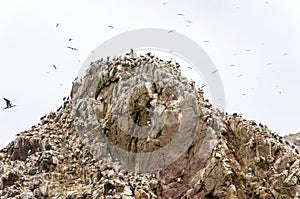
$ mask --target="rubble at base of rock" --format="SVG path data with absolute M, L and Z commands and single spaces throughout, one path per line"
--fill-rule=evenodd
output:
M 18 198 L 22 199 L 39 198 L 112 198 L 116 199 L 151 198 L 294 198 L 300 197 L 300 161 L 298 151 L 298 143 L 292 144 L 293 140 L 284 139 L 260 124 L 247 120 L 236 114 L 231 115 L 222 113 L 212 107 L 208 101 L 203 99 L 203 92 L 191 86 L 199 104 L 200 116 L 195 137 L 187 151 L 175 161 L 158 171 L 139 173 L 123 169 L 119 161 L 111 157 L 96 159 L 76 131 L 73 113 L 73 99 L 65 101 L 59 109 L 41 118 L 41 122 L 29 130 L 19 134 L 17 138 L 6 147 L 0 151 L 0 198 Z M 110 86 L 116 86 L 120 78 L 126 78 L 126 72 L 131 71 L 134 66 L 130 67 L 135 61 L 142 65 L 151 64 L 160 64 L 173 70 L 165 70 L 177 79 L 180 75 L 180 71 L 176 67 L 153 56 L 134 56 L 130 54 L 108 62 L 100 61 L 92 63 L 96 66 L 104 66 L 101 81 L 98 85 L 96 115 L 109 138 L 122 147 L 126 148 L 130 140 L 119 131 L 104 125 L 111 125 L 109 115 L 108 98 L 114 95 Z M 166 135 L 171 135 L 172 128 L 166 130 L 160 135 L 154 135 L 147 139 L 142 138 L 135 143 L 141 143 L 126 150 L 149 151 L 168 144 Z M 164 93 L 156 95 L 148 84 L 139 91 L 147 93 L 150 97 L 143 95 L 144 99 L 152 99 L 151 104 L 161 104 L 165 107 L 159 111 L 172 111 L 177 113 L 178 108 L 174 100 L 164 99 Z M 135 118 L 137 122 L 146 125 L 152 125 L 145 116 L 146 112 L 141 111 L 141 118 Z M 74 83 L 72 90 L 72 96 L 81 90 L 80 85 Z M 146 108 L 142 100 L 140 104 L 135 108 Z M 111 106 L 117 105 L 119 100 L 115 99 Z M 180 120 L 180 114 L 175 116 Z M 121 136 L 121 139 L 113 136 Z M 285 140 L 289 140 L 288 144 Z

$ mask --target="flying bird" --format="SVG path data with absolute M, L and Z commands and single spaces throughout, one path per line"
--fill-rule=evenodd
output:
M 56 29 L 59 25 L 59 24 L 58 22 L 56 25 Z
M 183 13 L 179 13 L 176 15 L 180 16 L 184 16 L 184 14 Z
M 109 25 L 108 26 L 108 27 L 113 28 L 115 28 L 113 26 Z
M 175 30 L 169 30 L 168 33 L 176 32 L 175 31 Z
M 162 5 L 166 5 L 166 2 L 165 2 L 163 3 L 162 4 Z
M 238 78 L 242 76 L 244 74 L 240 74 L 238 77 Z
M 69 40 L 69 42 L 73 40 L 72 38 L 69 38 L 68 42 Z
M 76 48 L 67 46 L 68 49 L 69 47 L 69 49 L 78 51 L 78 49 Z
M 206 42 L 206 43 L 210 41 L 206 40 L 202 42 Z
M 283 56 L 287 56 L 289 54 L 287 53 L 283 53 Z
M 215 74 L 218 70 L 216 70 L 211 73 L 211 74 Z
M 248 52 L 252 50 L 248 49 L 247 49 L 244 51 L 248 51 Z
M 186 20 L 187 23 L 193 23 L 189 20 Z
M 53 68 L 56 69 L 58 68 L 53 64 Z
M 5 98 L 2 99 L 4 99 L 6 103 L 6 107 L 4 109 L 12 108 L 13 107 L 17 105 L 12 105 L 12 103 L 10 102 L 11 101 Z

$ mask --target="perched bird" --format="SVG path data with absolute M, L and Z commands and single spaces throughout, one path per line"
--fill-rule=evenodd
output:
M 115 28 L 113 26 L 109 25 L 108 26 L 108 27 L 113 28 Z
M 68 49 L 69 47 L 69 49 L 78 51 L 78 49 L 76 48 L 67 46 Z
M 4 99 L 6 103 L 6 107 L 3 109 L 6 109 L 14 107 L 16 105 L 12 105 L 12 103 L 10 102 L 11 101 L 5 98 L 2 99 Z
M 58 68 L 53 64 L 53 68 L 56 69 Z

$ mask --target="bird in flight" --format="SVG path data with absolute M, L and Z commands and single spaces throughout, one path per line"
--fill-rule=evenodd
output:
M 56 29 L 59 25 L 59 24 L 58 22 L 56 25 Z
M 69 38 L 68 42 L 69 40 L 69 42 L 73 40 L 72 38 Z
M 176 32 L 175 31 L 175 30 L 169 30 L 168 33 Z
M 76 48 L 67 46 L 68 49 L 69 47 L 69 49 L 78 51 L 78 49 Z
M 182 13 L 180 13 L 176 15 L 180 16 L 184 16 L 184 14 Z
M 189 20 L 186 20 L 187 23 L 193 23 Z
M 10 102 L 11 101 L 5 98 L 2 99 L 4 99 L 6 103 L 6 107 L 4 109 L 12 108 L 13 107 L 17 105 L 12 105 L 12 103 Z
M 163 3 L 162 4 L 162 5 L 166 5 L 166 2 L 165 2 Z
M 58 68 L 53 64 L 53 68 L 56 69 Z
M 113 28 L 115 28 L 113 26 L 109 25 L 108 26 L 108 27 Z
M 211 74 L 215 74 L 218 70 L 216 70 L 211 73 Z

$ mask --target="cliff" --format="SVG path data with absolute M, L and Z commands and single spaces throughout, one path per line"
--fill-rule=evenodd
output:
M 132 52 L 125 56 L 103 61 L 99 60 L 92 63 L 85 76 L 72 84 L 71 100 L 65 100 L 59 109 L 42 117 L 40 123 L 34 126 L 30 130 L 20 133 L 16 139 L 0 151 L 0 198 L 121 198 L 125 199 L 134 198 L 297 198 L 300 194 L 300 165 L 299 152 L 293 143 L 271 131 L 265 126 L 243 118 L 237 114 L 228 114 L 215 109 L 203 96 L 203 91 L 195 87 L 194 83 L 181 76 L 179 67 L 148 54 L 140 57 Z

